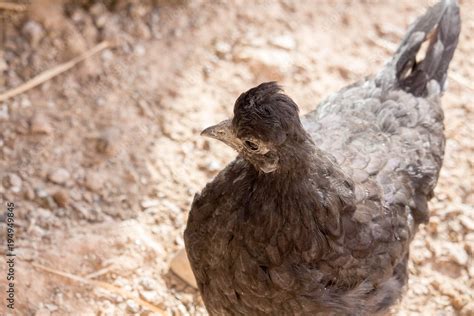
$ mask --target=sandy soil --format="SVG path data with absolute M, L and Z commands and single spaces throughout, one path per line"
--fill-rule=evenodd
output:
M 410 22 L 434 1 L 268 1 L 130 1 L 109 1 L 92 5 L 92 1 L 59 2 L 41 0 L 27 6 L 26 12 L 0 11 L 0 94 L 106 40 L 114 45 L 58 77 L 0 104 L 0 194 L 3 206 L 7 200 L 16 203 L 16 299 L 14 312 L 5 309 L 4 279 L 7 265 L 0 264 L 0 315 L 152 315 L 151 308 L 137 302 L 139 298 L 170 315 L 207 315 L 197 291 L 170 271 L 171 260 L 183 246 L 182 236 L 191 199 L 235 155 L 227 147 L 198 136 L 201 129 L 231 115 L 234 99 L 243 91 L 263 81 L 278 80 L 305 113 L 313 109 L 328 94 L 379 69 L 391 54 Z M 422 228 L 412 246 L 409 283 L 404 300 L 392 311 L 396 315 L 474 315 L 474 267 L 472 257 L 474 250 L 473 168 L 474 74 L 474 0 L 462 0 L 463 29 L 459 47 L 451 67 L 448 91 L 443 98 L 448 139 L 444 166 L 435 197 L 431 202 L 432 217 L 430 223 Z M 83 283 L 34 267 L 36 263 L 86 279 Z M 122 294 L 102 288 L 104 282 L 122 290 Z M 0 225 L 3 257 L 5 224 Z

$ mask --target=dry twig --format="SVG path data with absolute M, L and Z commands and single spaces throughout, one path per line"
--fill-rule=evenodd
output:
M 111 271 L 115 266 L 116 265 L 112 264 L 108 266 L 99 270 L 84 276 L 84 278 L 89 279 L 93 279 L 98 277 Z
M 8 10 L 20 12 L 26 11 L 26 5 L 13 3 L 7 2 L 0 2 L 0 10 Z
M 34 267 L 53 274 L 91 286 L 98 287 L 106 290 L 114 294 L 119 295 L 127 299 L 134 300 L 136 303 L 149 310 L 157 313 L 161 315 L 165 315 L 165 312 L 160 308 L 140 298 L 136 297 L 130 293 L 122 289 L 110 284 L 105 282 L 87 279 L 83 277 L 65 272 L 50 268 L 40 264 L 33 262 L 31 263 Z
M 67 62 L 56 66 L 43 72 L 19 86 L 0 95 L 0 102 L 4 101 L 10 98 L 20 94 L 37 86 L 70 69 L 80 62 L 88 58 L 106 48 L 110 46 L 108 42 L 104 41 L 89 50 Z

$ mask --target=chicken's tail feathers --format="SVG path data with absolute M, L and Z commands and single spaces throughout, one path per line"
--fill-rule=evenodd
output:
M 443 91 L 449 65 L 457 45 L 461 27 L 461 22 L 459 8 L 456 0 L 442 0 L 435 5 L 429 8 L 424 15 L 418 18 L 410 27 L 394 55 L 393 59 L 389 62 L 381 73 L 379 78 L 388 83 L 394 84 L 416 96 L 425 96 L 428 92 L 428 85 L 433 79 L 438 85 L 439 92 Z M 424 41 L 428 44 L 424 58 L 421 60 L 417 61 L 417 56 L 420 52 Z

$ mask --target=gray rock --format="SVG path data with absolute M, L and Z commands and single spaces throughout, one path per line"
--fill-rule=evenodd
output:
M 36 190 L 36 194 L 38 197 L 39 198 L 45 198 L 49 196 L 48 192 L 45 190 L 41 188 L 37 188 Z
M 32 47 L 36 47 L 44 35 L 44 30 L 42 26 L 38 23 L 34 21 L 29 21 L 24 24 L 22 31 L 23 35 L 27 38 L 29 42 Z
M 9 113 L 8 106 L 6 104 L 2 104 L 4 105 L 0 106 L 0 121 L 5 121 L 9 119 Z

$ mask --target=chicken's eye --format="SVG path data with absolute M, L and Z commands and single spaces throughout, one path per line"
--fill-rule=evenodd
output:
M 259 150 L 258 149 L 258 145 L 255 143 L 251 141 L 247 140 L 245 142 L 246 147 L 253 151 Z

